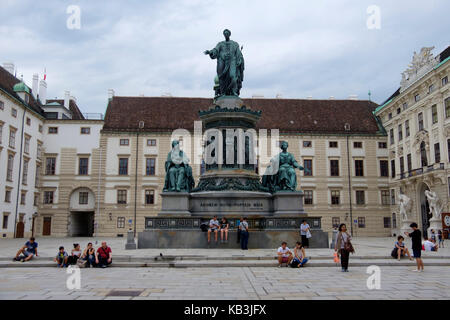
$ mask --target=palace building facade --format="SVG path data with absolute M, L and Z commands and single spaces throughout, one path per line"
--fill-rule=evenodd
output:
M 105 116 L 94 119 L 81 113 L 74 98 L 67 92 L 64 99 L 46 100 L 46 82 L 41 80 L 42 93 L 33 79 L 33 89 L 28 88 L 22 81 L 14 77 L 7 67 L 0 70 L 0 168 L 0 214 L 2 218 L 1 237 L 42 236 L 124 236 L 130 228 L 140 232 L 145 228 L 145 218 L 157 215 L 161 208 L 161 195 L 164 185 L 166 156 L 171 149 L 172 132 L 180 128 L 193 135 L 195 122 L 200 120 L 198 111 L 208 109 L 212 104 L 212 99 L 175 97 L 129 97 L 117 96 L 110 90 Z M 243 99 L 247 108 L 262 111 L 257 129 L 279 129 L 279 140 L 289 141 L 289 151 L 308 171 L 297 171 L 298 186 L 304 193 L 304 208 L 309 216 L 322 216 L 322 229 L 329 232 L 340 223 L 350 224 L 355 236 L 389 236 L 396 230 L 399 219 L 395 205 L 396 193 L 401 188 L 410 193 L 421 187 L 418 181 L 437 191 L 442 199 L 448 194 L 447 168 L 448 164 L 446 101 L 448 89 L 443 79 L 448 75 L 448 64 L 442 53 L 432 70 L 414 83 L 404 84 L 404 88 L 381 106 L 369 101 L 352 98 L 347 100 L 277 99 L 259 98 Z M 195 159 L 189 154 L 196 184 L 205 166 L 201 159 Z M 392 128 L 398 137 L 398 125 L 409 119 L 408 137 L 405 128 L 401 130 L 404 138 L 391 140 L 389 134 Z M 417 150 L 424 140 L 427 157 L 426 167 L 421 167 Z M 184 137 L 180 143 L 183 150 L 194 149 L 193 141 Z M 406 164 L 407 155 L 411 153 L 411 166 L 401 169 L 400 146 Z M 428 135 L 420 132 L 418 116 L 422 107 L 423 125 Z M 417 93 L 427 96 L 413 104 L 409 100 Z M 440 158 L 435 162 L 435 144 L 440 143 Z M 437 107 L 438 123 L 434 122 L 433 104 Z M 265 167 L 258 163 L 257 173 L 264 174 Z M 432 85 L 435 89 L 429 94 L 421 92 Z M 405 112 L 402 106 L 405 101 L 411 104 Z M 392 160 L 398 169 L 393 173 Z M 397 115 L 398 106 L 402 111 Z

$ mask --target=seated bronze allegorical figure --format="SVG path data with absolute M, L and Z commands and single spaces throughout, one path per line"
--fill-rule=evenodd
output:
M 283 151 L 270 160 L 270 164 L 267 168 L 262 178 L 262 185 L 268 188 L 270 192 L 285 191 L 295 191 L 297 187 L 297 179 L 295 169 L 304 170 L 309 173 L 309 170 L 304 168 L 299 164 L 297 162 L 294 157 L 291 153 L 287 152 L 288 144 L 286 141 L 282 141 L 280 146 Z
M 172 150 L 168 154 L 167 159 L 165 163 L 165 172 L 166 170 L 165 182 L 163 192 L 190 192 L 195 184 L 192 173 L 192 169 L 189 164 L 189 160 L 185 153 L 181 149 L 180 151 L 179 141 L 175 140 L 172 143 Z

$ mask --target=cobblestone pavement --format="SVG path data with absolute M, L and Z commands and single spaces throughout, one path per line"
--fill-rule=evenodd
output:
M 307 268 L 302 269 L 280 268 L 190 268 L 184 269 L 162 268 L 127 268 L 81 269 L 81 290 L 67 290 L 66 283 L 68 276 L 67 269 L 45 268 L 29 268 L 25 269 L 11 268 L 2 270 L 0 274 L 0 299 L 68 299 L 72 300 L 117 299 L 197 299 L 202 300 L 225 299 L 380 299 L 450 299 L 450 273 L 448 267 L 425 267 L 425 272 L 420 273 L 412 272 L 410 267 L 381 267 L 381 290 L 369 290 L 366 285 L 369 275 L 363 267 L 350 268 L 350 272 L 344 274 L 337 268 Z M 139 296 L 108 296 L 112 289 L 128 291 L 135 290 Z

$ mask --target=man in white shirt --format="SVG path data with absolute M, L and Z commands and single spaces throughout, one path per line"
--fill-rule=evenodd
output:
M 438 249 L 438 245 L 434 242 L 431 241 L 427 238 L 423 243 L 425 250 L 426 251 L 437 251 Z
M 289 248 L 288 249 L 287 244 L 286 242 L 282 242 L 281 247 L 279 247 L 277 251 L 278 257 L 278 267 L 281 267 L 282 263 L 286 263 L 286 267 L 290 264 L 293 258 L 293 255 Z
M 217 221 L 217 216 L 215 216 L 210 220 L 209 225 L 208 233 L 207 235 L 208 245 L 210 244 L 211 232 L 214 232 L 215 236 L 215 241 L 217 245 L 218 239 L 218 232 L 220 229 L 220 225 L 218 219 Z

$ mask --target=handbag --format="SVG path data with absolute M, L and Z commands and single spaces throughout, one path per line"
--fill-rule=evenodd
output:
M 355 251 L 352 244 L 351 245 L 351 241 L 347 238 L 347 241 L 344 242 L 344 250 L 348 251 L 346 252 L 354 253 Z M 342 234 L 341 236 L 343 241 L 344 241 Z
M 310 231 L 308 230 L 306 234 L 306 236 L 308 239 L 312 237 L 312 235 Z
M 79 258 L 76 263 L 76 265 L 80 268 L 85 268 L 87 263 L 87 260 L 86 260 Z

